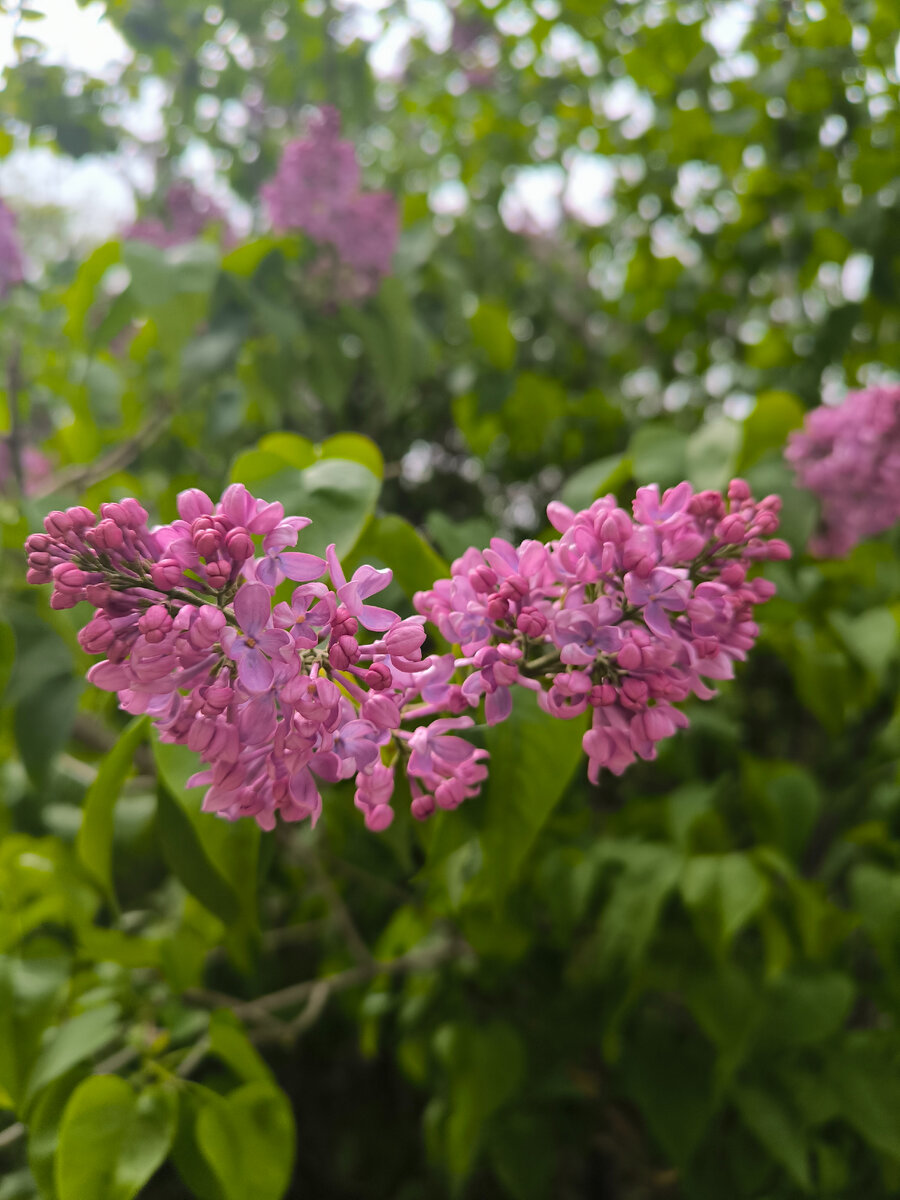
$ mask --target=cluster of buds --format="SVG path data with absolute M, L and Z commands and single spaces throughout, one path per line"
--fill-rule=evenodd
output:
M 858 543 L 900 522 L 900 386 L 895 385 L 850 392 L 840 406 L 821 405 L 807 415 L 802 429 L 792 433 L 785 454 L 801 486 L 815 493 L 821 504 L 820 528 L 810 542 L 810 552 L 825 557 L 843 557 Z
M 658 742 L 688 722 L 674 703 L 714 695 L 703 679 L 727 679 L 755 641 L 752 607 L 773 595 L 773 585 L 747 576 L 753 564 L 790 555 L 785 543 L 767 538 L 777 529 L 778 497 L 755 501 L 744 481 L 734 480 L 726 498 L 682 484 L 660 496 L 655 486 L 638 489 L 632 517 L 609 495 L 578 514 L 555 502 L 547 512 L 560 537 L 550 543 L 493 541 L 484 552 L 472 548 L 453 564 L 452 577 L 415 596 L 419 615 L 405 618 L 369 601 L 391 583 L 391 572 L 363 564 L 348 580 L 332 545 L 323 558 L 293 549 L 308 523 L 232 484 L 217 504 L 197 488 L 178 496 L 179 519 L 151 530 L 146 511 L 133 499 L 102 505 L 99 519 L 83 506 L 47 515 L 44 533 L 28 537 L 29 583 L 53 583 L 52 606 L 66 609 L 85 599 L 96 611 L 79 636 L 86 652 L 107 656 L 88 672 L 92 684 L 116 693 L 123 710 L 152 715 L 162 740 L 188 744 L 209 766 L 191 781 L 208 787 L 202 807 L 230 819 L 251 815 L 266 830 L 277 820 L 318 819 L 322 785 L 355 778 L 355 802 L 372 831 L 389 827 L 396 766 L 406 770 L 416 819 L 476 796 L 487 775 L 487 753 L 459 734 L 475 725 L 467 710 L 481 707 L 490 726 L 510 715 L 513 687 L 532 689 L 548 714 L 567 719 L 593 712 L 584 745 L 594 783 L 602 766 L 619 775 L 637 757 L 652 759 Z M 422 657 L 428 617 L 458 651 Z
M 591 710 L 591 727 L 582 740 L 593 783 L 602 767 L 620 775 L 636 758 L 653 759 L 657 743 L 688 723 L 675 704 L 693 695 L 705 700 L 714 694 L 704 680 L 731 678 L 735 660 L 744 659 L 759 631 L 752 618 L 753 607 L 771 597 L 775 587 L 765 579 L 748 579 L 748 570 L 760 561 L 788 558 L 787 543 L 768 537 L 778 529 L 779 497 L 770 496 L 757 503 L 744 480 L 733 480 L 726 494 L 695 491 L 685 482 L 659 496 L 656 485 L 638 489 L 631 516 L 609 494 L 578 514 L 558 502 L 550 504 L 547 515 L 560 536 L 552 542 L 526 541 L 517 547 L 497 538 L 483 551 L 471 549 L 453 564 L 452 576 L 416 597 L 416 607 L 463 651 L 456 665 L 469 671 L 460 692 L 472 704 L 484 696 L 487 723 L 501 722 L 511 710 L 513 686 L 533 689 L 546 712 L 561 718 L 577 718 Z

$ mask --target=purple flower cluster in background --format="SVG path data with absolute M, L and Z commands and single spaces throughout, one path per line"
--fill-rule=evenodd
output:
M 210 224 L 221 224 L 228 232 L 228 223 L 224 212 L 212 199 L 197 190 L 193 184 L 185 180 L 173 184 L 166 193 L 167 222 L 154 217 L 143 218 L 134 223 L 123 235 L 128 239 L 146 242 L 164 250 L 199 238 Z
M 389 273 L 399 233 L 399 214 L 395 198 L 390 193 L 361 191 L 360 172 L 353 143 L 340 137 L 340 115 L 334 108 L 323 107 L 311 123 L 305 137 L 286 145 L 275 177 L 260 190 L 275 229 L 281 232 L 300 230 L 315 242 L 330 248 L 333 262 L 323 260 L 317 269 L 322 274 L 330 265 L 334 267 L 341 299 L 362 299 L 376 290 L 381 278 Z
M 294 549 L 307 521 L 232 484 L 217 503 L 195 488 L 178 496 L 178 520 L 152 530 L 138 501 L 103 504 L 99 518 L 82 506 L 47 515 L 44 533 L 28 537 L 29 583 L 53 583 L 52 607 L 66 609 L 86 599 L 96 610 L 79 638 L 87 653 L 107 655 L 88 672 L 91 683 L 118 694 L 121 708 L 153 716 L 163 740 L 187 744 L 210 764 L 192 782 L 207 787 L 203 808 L 231 819 L 250 815 L 269 830 L 277 817 L 316 820 L 321 810 L 320 785 L 355 778 L 355 803 L 372 831 L 391 824 L 395 766 L 401 765 L 408 776 L 414 817 L 422 819 L 476 795 L 487 775 L 486 754 L 459 734 L 475 724 L 466 711 L 482 705 L 488 725 L 503 721 L 512 710 L 512 687 L 532 689 L 547 713 L 567 719 L 593 713 L 584 743 L 593 782 L 602 766 L 618 774 L 637 758 L 655 758 L 657 743 L 688 723 L 675 702 L 714 694 L 702 679 L 727 679 L 755 641 L 752 607 L 773 595 L 773 584 L 747 576 L 753 564 L 790 555 L 785 542 L 765 539 L 778 528 L 778 497 L 754 501 L 745 482 L 734 480 L 726 498 L 682 484 L 660 496 L 655 486 L 638 489 L 632 517 L 609 495 L 578 514 L 556 502 L 547 511 L 560 536 L 550 543 L 493 541 L 484 552 L 471 548 L 453 564 L 452 576 L 415 598 L 420 615 L 405 618 L 370 601 L 389 585 L 392 572 L 362 565 L 348 579 L 332 545 L 323 558 Z M 427 616 L 459 651 L 422 657 Z
M 417 606 L 465 656 L 456 663 L 469 671 L 460 691 L 469 704 L 484 696 L 487 723 L 502 721 L 510 712 L 514 685 L 534 689 L 544 710 L 558 718 L 575 718 L 591 710 L 591 727 L 582 740 L 594 783 L 602 767 L 620 775 L 637 758 L 654 759 L 658 742 L 688 724 L 685 715 L 672 706 L 692 695 L 705 699 L 715 694 L 702 680 L 731 678 L 734 661 L 745 658 L 758 633 L 751 611 L 774 593 L 774 585 L 762 579 L 748 580 L 748 570 L 760 560 L 788 558 L 791 550 L 782 540 L 763 540 L 777 530 L 780 499 L 774 495 L 756 503 L 745 481 L 733 480 L 726 498 L 714 491 L 695 493 L 687 482 L 660 495 L 655 485 L 638 489 L 631 516 L 609 494 L 578 514 L 558 502 L 548 506 L 548 517 L 561 536 L 548 544 L 529 540 L 516 547 L 498 538 L 483 552 L 471 548 L 453 564 L 452 577 L 416 597 Z
M 26 446 L 21 450 L 20 463 L 25 495 L 31 495 L 48 479 L 52 472 L 52 463 L 42 452 L 31 446 Z M 16 470 L 11 439 L 7 437 L 0 437 L 0 493 L 8 492 L 16 485 Z
M 820 529 L 810 542 L 810 552 L 825 557 L 842 557 L 858 543 L 900 522 L 900 386 L 892 385 L 851 392 L 839 406 L 821 405 L 808 414 L 801 429 L 791 434 L 785 456 L 794 468 L 799 484 L 814 493 L 821 503 Z
M 17 222 L 14 212 L 0 199 L 0 299 L 4 298 L 12 286 L 23 281 L 24 275 L 23 258 L 17 230 Z

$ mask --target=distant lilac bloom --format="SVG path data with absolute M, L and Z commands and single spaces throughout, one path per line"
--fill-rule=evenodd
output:
M 24 278 L 24 268 L 22 252 L 17 230 L 16 214 L 0 199 L 0 300 L 6 295 L 12 286 L 22 282 Z
M 900 522 L 900 385 L 888 385 L 849 393 L 839 406 L 821 405 L 806 415 L 803 428 L 792 433 L 784 456 L 794 469 L 799 485 L 816 494 L 821 504 L 821 525 L 809 544 L 813 554 L 841 558 L 858 543 Z
M 335 291 L 333 299 L 359 300 L 374 291 L 381 277 L 389 272 L 399 233 L 399 209 L 395 198 L 387 192 L 367 192 L 360 188 L 360 172 L 353 143 L 340 137 L 340 115 L 334 108 L 324 107 L 310 124 L 304 137 L 286 145 L 275 176 L 259 190 L 277 232 L 298 230 L 320 245 L 333 248 L 312 265 L 312 277 L 331 276 Z
M 164 250 L 191 241 L 201 236 L 209 225 L 217 223 L 224 224 L 228 234 L 227 220 L 224 211 L 210 198 L 202 193 L 189 181 L 181 180 L 171 186 L 166 195 L 168 222 L 155 217 L 142 218 L 133 223 L 124 233 L 124 237 L 131 240 L 145 242 Z
M 284 631 L 267 628 L 271 612 L 271 593 L 264 585 L 257 583 L 245 583 L 239 588 L 234 601 L 234 611 L 242 633 L 231 627 L 222 633 L 222 645 L 228 655 L 238 666 L 238 678 L 250 693 L 261 693 L 272 687 L 275 677 L 270 658 L 290 645 L 290 638 Z

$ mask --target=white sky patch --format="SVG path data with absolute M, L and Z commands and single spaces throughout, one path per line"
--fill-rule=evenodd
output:
M 562 197 L 566 182 L 566 172 L 557 163 L 519 168 L 513 181 L 506 189 L 500 201 L 500 215 L 507 227 L 514 232 L 544 234 L 553 232 L 562 221 Z
M 133 58 L 132 52 L 113 25 L 105 19 L 105 6 L 97 0 L 82 8 L 73 0 L 31 0 L 28 6 L 45 13 L 44 19 L 19 23 L 18 32 L 42 42 L 46 48 L 41 57 L 42 62 L 81 70 L 99 78 L 114 80 L 122 67 Z M 0 14 L 0 67 L 10 67 L 16 60 L 13 44 L 13 33 L 16 27 L 15 17 L 9 14 Z
M 703 27 L 703 36 L 722 57 L 727 57 L 737 52 L 754 18 L 755 5 L 754 0 L 727 0 L 727 2 L 714 7 L 713 14 Z
M 589 226 L 602 226 L 613 219 L 616 209 L 614 197 L 617 174 L 614 166 L 603 156 L 582 154 L 574 157 L 571 163 L 563 200 L 566 211 L 572 216 Z

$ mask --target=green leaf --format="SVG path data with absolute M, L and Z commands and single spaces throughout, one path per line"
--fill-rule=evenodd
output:
M 853 981 L 849 976 L 838 971 L 815 971 L 796 968 L 785 972 L 768 984 L 765 1002 L 761 1007 L 762 1017 L 758 1032 L 759 1040 L 779 1052 L 785 1046 L 814 1045 L 834 1036 L 842 1029 L 850 1013 L 856 993 Z
M 410 599 L 416 591 L 430 589 L 436 580 L 450 576 L 450 567 L 409 522 L 398 516 L 375 517 L 368 525 L 360 542 L 360 554 L 367 559 L 370 555 L 379 559 L 393 571 L 395 581 Z
M 506 1022 L 496 1021 L 484 1027 L 464 1026 L 443 1027 L 435 1037 L 435 1047 L 450 1074 L 451 1102 L 445 1133 L 447 1164 L 452 1174 L 459 1178 L 466 1176 L 479 1151 L 487 1122 L 516 1093 L 525 1071 L 525 1054 L 521 1039 L 514 1029 Z
M 878 681 L 882 680 L 888 667 L 896 656 L 900 634 L 895 616 L 889 608 L 872 608 L 857 616 L 834 610 L 829 615 L 829 620 L 852 656 L 866 671 Z
M 900 1160 L 900 1063 L 897 1058 L 896 1037 L 891 1033 L 860 1031 L 849 1037 L 844 1048 L 827 1060 L 827 1075 L 839 1098 L 844 1118 L 872 1147 L 895 1160 Z
M 743 423 L 743 438 L 737 468 L 741 474 L 769 450 L 780 450 L 785 444 L 790 431 L 802 425 L 806 413 L 802 404 L 793 394 L 782 391 L 764 391 L 758 397 L 755 406 Z
M 274 1084 L 274 1077 L 270 1069 L 251 1043 L 239 1021 L 230 1011 L 223 1009 L 214 1012 L 211 1016 L 209 1028 L 210 1051 L 228 1065 L 244 1082 L 260 1082 Z
M 197 1117 L 195 1130 L 197 1143 L 226 1200 L 245 1200 L 252 1195 L 255 1200 L 282 1200 L 290 1181 L 295 1150 L 295 1130 L 292 1112 L 284 1095 L 269 1083 L 251 1082 L 230 1093 L 226 1099 L 203 1104 Z
M 45 1044 L 30 1074 L 25 1094 L 25 1104 L 30 1103 L 41 1089 L 68 1072 L 73 1067 L 89 1058 L 116 1037 L 121 1031 L 120 1019 L 121 1011 L 119 1005 L 111 1003 L 78 1014 L 47 1034 Z
M 505 895 L 517 880 L 529 851 L 559 801 L 577 767 L 583 764 L 582 740 L 583 728 L 580 720 L 559 721 L 542 712 L 532 692 L 520 691 L 514 698 L 513 711 L 508 719 L 487 731 L 484 743 L 491 755 L 489 779 L 484 786 L 484 818 L 481 837 L 484 864 L 476 888 L 497 899 Z
M 83 680 L 72 675 L 49 679 L 23 697 L 16 706 L 14 712 L 14 728 L 17 748 L 30 777 L 38 785 L 45 784 L 56 757 L 68 739 L 74 720 L 79 697 L 84 688 Z
M 723 416 L 703 423 L 688 439 L 686 449 L 687 477 L 697 490 L 714 489 L 723 489 L 734 473 L 741 440 L 741 425 Z
M 376 443 L 366 436 L 356 433 L 341 433 L 332 436 L 314 447 L 316 457 L 320 459 L 336 459 L 358 463 L 368 469 L 380 481 L 384 474 L 384 462 L 382 453 Z M 261 449 L 269 445 L 269 438 L 263 438 L 260 444 Z
M 158 790 L 157 826 L 164 857 L 169 868 L 192 895 L 227 925 L 237 920 L 240 906 L 236 893 L 209 858 L 193 823 L 178 801 L 174 799 L 168 786 L 163 781 Z
M 610 492 L 614 494 L 631 479 L 634 468 L 631 460 L 622 453 L 605 457 L 580 469 L 571 476 L 561 490 L 560 501 L 577 511 L 589 507 L 593 500 Z
M 673 1163 L 682 1167 L 689 1162 L 712 1118 L 715 1107 L 712 1052 L 701 1038 L 658 1019 L 642 1021 L 629 1039 L 627 1052 L 621 1055 L 617 1063 L 628 1095 L 638 1105 L 657 1141 Z
M 733 1089 L 732 1096 L 744 1122 L 761 1144 L 789 1173 L 796 1184 L 806 1193 L 811 1189 L 809 1148 L 796 1115 L 781 1098 L 772 1092 L 756 1085 L 744 1084 Z
M 87 1074 L 87 1067 L 81 1067 L 70 1072 L 44 1089 L 31 1108 L 28 1121 L 28 1163 L 43 1200 L 58 1200 L 54 1172 L 55 1156 L 58 1145 L 60 1125 L 65 1108 L 74 1089 Z
M 673 486 L 684 479 L 686 474 L 686 454 L 687 436 L 664 422 L 650 422 L 640 426 L 633 435 L 630 441 L 627 454 L 632 463 L 634 477 L 639 486 L 655 482 L 662 488 Z
M 132 1200 L 164 1161 L 174 1136 L 177 1103 L 174 1093 L 162 1086 L 149 1087 L 138 1096 L 127 1082 L 117 1076 L 91 1076 L 76 1087 L 64 1111 L 56 1160 L 56 1188 L 60 1200 Z
M 600 846 L 596 857 L 600 863 L 611 863 L 618 869 L 609 899 L 602 913 L 598 933 L 591 945 L 593 954 L 587 971 L 606 976 L 615 971 L 634 972 L 647 950 L 658 923 L 665 902 L 676 887 L 684 863 L 681 854 L 667 846 L 653 843 L 617 842 Z
M 686 905 L 693 913 L 699 926 L 718 949 L 724 950 L 743 927 L 760 909 L 769 894 L 769 885 L 766 877 L 747 855 L 737 852 L 723 855 L 704 855 L 691 858 L 686 865 L 681 880 L 681 892 Z
M 96 778 L 85 796 L 83 818 L 76 842 L 78 857 L 94 880 L 99 884 L 110 903 L 116 908 L 116 903 L 112 872 L 112 850 L 114 826 L 114 810 L 122 786 L 132 767 L 135 751 L 145 738 L 149 728 L 149 716 L 135 717 L 122 732 L 115 745 L 103 759 Z
M 516 342 L 509 325 L 510 317 L 508 309 L 500 303 L 482 300 L 469 322 L 474 343 L 484 352 L 490 365 L 502 371 L 509 371 L 515 362 L 516 354 Z
M 173 870 L 192 894 L 228 925 L 228 945 L 239 966 L 249 970 L 258 931 L 258 873 L 260 829 L 254 820 L 227 821 L 202 811 L 203 788 L 186 788 L 187 780 L 202 767 L 198 757 L 186 747 L 154 741 L 154 754 L 163 784 L 160 810 L 166 815 L 159 825 L 164 848 Z

